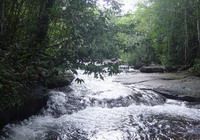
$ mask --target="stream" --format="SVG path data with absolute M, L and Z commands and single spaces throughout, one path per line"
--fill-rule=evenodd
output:
M 40 113 L 16 124 L 8 124 L 3 130 L 3 134 L 0 138 L 2 140 L 200 140 L 200 108 L 195 106 L 188 106 L 186 102 L 170 100 L 152 91 L 146 91 L 128 85 L 124 85 L 118 82 L 113 82 L 118 76 L 105 76 L 105 80 L 95 79 L 91 74 L 90 76 L 81 74 L 78 76 L 83 79 L 85 83 L 79 84 L 74 81 L 70 87 L 50 91 L 50 97 L 47 103 L 47 106 L 42 109 Z

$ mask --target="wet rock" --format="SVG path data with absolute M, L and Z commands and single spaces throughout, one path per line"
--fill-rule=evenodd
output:
M 189 69 L 190 68 L 192 67 L 189 65 L 185 65 L 183 66 L 179 66 L 181 67 L 177 70 L 180 71 L 184 71 Z
M 193 102 L 200 102 L 200 97 L 190 96 L 186 96 L 188 95 L 181 94 L 175 91 L 171 90 L 170 90 L 159 88 L 155 89 L 154 90 L 154 91 L 162 95 L 167 98 L 171 99 L 184 101 Z
M 120 65 L 119 67 L 119 71 L 122 72 L 127 72 L 129 70 L 129 66 L 127 65 Z
M 186 102 L 186 106 L 190 108 L 200 109 L 200 102 Z
M 40 86 L 36 88 L 32 90 L 32 92 L 27 95 L 26 94 L 23 98 L 23 103 L 19 106 L 15 106 L 2 110 L 0 110 L 0 128 L 7 124 L 8 123 L 19 121 L 23 120 L 29 117 L 38 113 L 46 104 L 48 99 L 48 95 L 46 90 L 44 87 Z
M 138 70 L 144 66 L 146 64 L 140 63 L 138 63 L 134 65 L 134 69 L 137 69 Z
M 165 70 L 166 69 L 162 66 L 158 66 L 154 65 L 156 66 L 142 66 L 144 67 L 140 68 L 140 72 L 147 73 L 163 73 Z
M 48 88 L 51 89 L 62 87 L 64 87 L 68 85 L 74 80 L 74 76 L 72 72 L 67 72 L 63 74 L 59 74 L 52 77 L 48 79 L 47 79 L 46 83 Z
M 50 114 L 54 116 L 55 117 L 59 117 L 64 114 L 71 114 L 78 111 L 86 108 L 86 105 L 84 101 L 81 97 L 75 95 L 70 92 L 65 92 L 67 93 L 60 91 L 51 91 L 50 94 L 52 96 L 50 96 L 44 111 L 43 114 Z
M 29 117 L 38 113 L 42 108 L 46 106 L 49 96 L 49 95 L 46 88 L 42 86 L 39 85 L 31 91 L 31 92 L 24 95 L 21 95 L 21 100 L 23 101 L 20 106 L 15 106 L 1 110 L 0 108 L 0 128 L 7 124 L 8 123 L 10 123 L 23 120 Z M 74 78 L 74 76 L 72 73 L 68 72 L 64 74 L 66 75 L 59 75 L 55 77 L 51 78 L 47 80 L 47 87 L 51 89 L 52 88 L 57 88 L 66 86 L 70 84 Z M 65 88 L 66 91 L 68 91 L 71 89 Z
M 166 72 L 177 72 L 179 68 L 178 66 L 166 66 L 165 69 Z
M 156 92 L 159 94 L 171 99 L 179 100 L 191 102 L 200 102 L 200 79 L 199 77 L 191 76 L 186 72 L 181 72 L 177 73 L 132 73 L 128 73 L 125 75 L 120 76 L 115 80 L 124 84 L 136 87 L 143 90 L 148 90 L 148 89 Z
M 123 97 L 121 95 L 121 97 L 114 99 L 105 99 L 101 100 L 94 98 L 89 98 L 89 99 L 86 104 L 89 106 L 96 106 L 105 108 L 105 107 L 109 108 L 120 107 L 127 107 L 133 104 L 135 104 L 140 105 L 140 104 L 152 106 L 163 104 L 165 103 L 166 99 L 165 97 L 152 91 L 145 91 L 137 89 L 136 91 L 133 87 L 132 95 L 131 93 L 130 95 Z
M 182 66 L 166 66 L 165 69 L 166 72 L 179 72 L 177 71 L 181 72 L 179 71 L 185 71 L 189 69 L 190 68 L 192 67 L 189 65 L 184 65 Z

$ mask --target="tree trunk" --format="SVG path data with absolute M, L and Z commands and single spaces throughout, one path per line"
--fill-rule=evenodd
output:
M 1 15 L 0 20 L 0 35 L 3 35 L 4 31 L 4 22 L 5 18 L 4 20 L 5 16 L 4 18 L 5 14 L 4 16 L 5 12 L 4 14 L 5 10 L 4 12 L 5 8 L 4 9 L 5 5 L 4 0 L 1 0 L 0 5 L 1 13 L 0 17 Z
M 37 59 L 40 59 L 41 52 L 45 52 L 44 51 L 46 47 L 45 47 L 47 43 L 47 34 L 49 25 L 50 17 L 50 9 L 53 7 L 55 0 L 40 0 L 40 6 L 39 15 L 36 22 L 36 30 L 32 33 L 30 33 L 34 35 L 33 36 L 31 40 L 30 39 L 29 48 L 30 46 L 32 50 L 33 48 L 32 57 L 33 61 L 37 61 Z
M 170 59 L 171 55 L 172 40 L 173 33 L 174 23 L 174 19 L 173 19 L 169 21 L 169 23 L 168 34 L 167 32 L 168 36 L 167 34 L 168 38 L 167 41 L 168 47 L 167 52 L 168 50 L 168 61 Z M 171 16 L 170 14 L 171 17 L 176 16 L 176 15 L 174 8 L 171 12 Z
M 46 38 L 46 37 L 48 30 L 50 17 L 48 16 L 50 16 L 49 12 L 50 14 L 50 9 L 53 7 L 55 0 L 41 0 L 41 3 L 39 15 L 37 23 L 37 28 L 35 32 L 35 36 L 34 41 L 38 44 L 42 43 Z
M 185 64 L 187 64 L 187 56 L 188 42 L 188 26 L 187 19 L 188 21 L 187 16 L 187 9 L 185 5 L 184 15 L 184 19 L 185 31 L 185 42 L 184 55 Z
M 197 26 L 198 40 L 198 46 L 197 57 L 200 57 L 200 25 L 199 12 L 199 0 L 197 0 Z
M 31 51 L 30 60 L 29 58 L 27 64 L 33 66 L 33 72 L 39 75 L 41 73 L 40 69 L 41 65 L 41 60 L 45 57 L 44 55 L 46 47 L 48 44 L 48 40 L 47 35 L 49 26 L 50 18 L 50 11 L 54 4 L 55 0 L 40 0 L 40 7 L 38 15 L 36 22 L 36 29 L 30 34 L 33 34 L 31 40 L 30 38 L 29 47 L 30 49 L 28 50 L 29 52 L 31 48 L 32 53 Z

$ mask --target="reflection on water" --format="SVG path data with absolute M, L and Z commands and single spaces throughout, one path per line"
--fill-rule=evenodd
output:
M 184 102 L 180 102 L 171 100 L 167 100 L 161 96 L 149 91 L 143 91 L 136 88 L 132 89 L 118 83 L 112 82 L 115 77 L 106 77 L 104 81 L 98 79 L 94 79 L 92 76 L 80 75 L 85 81 L 82 85 L 74 83 L 70 86 L 73 90 L 69 92 L 57 91 L 51 91 L 51 96 L 46 107 L 42 111 L 40 115 L 32 117 L 18 124 L 11 124 L 5 127 L 5 137 L 1 137 L 0 139 L 17 140 L 138 140 L 149 140 L 153 139 L 157 140 L 177 140 L 186 139 L 184 140 L 192 139 L 196 140 L 200 139 L 200 109 L 193 108 L 193 106 L 187 107 Z

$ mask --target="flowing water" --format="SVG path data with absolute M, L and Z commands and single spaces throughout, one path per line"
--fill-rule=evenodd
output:
M 165 98 L 151 91 L 145 91 L 120 84 L 112 81 L 117 77 L 108 77 L 106 76 L 104 81 L 92 77 L 94 76 L 80 75 L 79 77 L 83 78 L 86 81 L 82 84 L 72 83 L 71 90 L 66 89 L 58 90 L 54 90 L 50 92 L 50 97 L 46 106 L 39 115 L 30 117 L 30 118 L 16 124 L 9 124 L 4 129 L 4 136 L 1 136 L 0 139 L 5 140 L 183 140 L 200 140 L 200 110 L 198 106 L 187 106 L 187 103 L 183 102 L 165 99 Z

